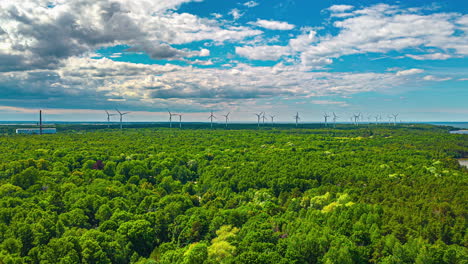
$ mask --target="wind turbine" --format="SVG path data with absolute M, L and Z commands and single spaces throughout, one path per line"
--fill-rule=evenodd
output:
M 324 116 L 325 123 L 325 127 L 327 127 L 328 119 L 328 117 L 331 117 L 327 114 L 329 113 L 324 113 L 323 117 Z
M 263 122 L 263 126 L 265 124 L 265 120 L 266 118 L 265 114 L 267 113 L 263 112 L 262 118 Z
M 105 111 L 107 115 L 108 129 L 110 126 L 110 118 L 111 116 L 115 116 L 117 114 L 110 114 L 106 109 Z
M 168 109 L 169 116 L 170 128 L 172 128 L 172 116 L 177 116 L 177 114 L 172 114 Z
M 391 125 L 392 117 L 391 115 L 387 115 L 389 122 L 388 124 Z
M 399 114 L 392 114 L 392 115 L 394 119 L 394 126 L 396 126 L 396 120 Z
M 120 112 L 116 107 L 116 110 L 120 116 L 120 129 L 124 128 L 122 126 L 123 116 L 130 113 L 131 112 L 126 112 L 124 113 Z
M 225 121 L 226 129 L 228 127 L 228 123 L 229 117 L 230 112 L 229 112 L 225 115 L 221 115 L 225 117 Z
M 300 119 L 298 112 L 297 112 L 295 116 L 294 116 L 296 124 L 296 128 L 298 126 L 298 122 Z
M 182 128 L 182 114 L 177 114 L 179 117 L 179 128 Z
M 211 120 L 211 128 L 213 128 L 213 117 L 215 119 L 217 118 L 213 115 L 213 111 L 211 111 L 211 113 L 209 117 L 207 118 Z
M 379 116 L 378 115 L 374 116 L 375 118 L 376 124 L 378 124 L 379 118 Z
M 274 120 L 275 116 L 274 115 L 270 115 L 271 120 L 271 124 L 273 127 L 274 123 Z
M 336 128 L 336 121 L 339 116 L 337 116 L 333 111 L 333 116 L 334 128 Z
M 354 118 L 354 122 L 357 127 L 358 125 L 358 123 L 361 113 L 357 114 L 358 115 L 354 114 L 353 116 Z
M 258 114 L 255 113 L 256 117 L 257 115 L 258 126 L 259 128 L 260 124 L 260 120 L 262 116 L 263 112 L 261 112 Z

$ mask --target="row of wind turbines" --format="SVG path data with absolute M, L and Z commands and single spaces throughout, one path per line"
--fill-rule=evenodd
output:
M 109 113 L 106 109 L 108 128 L 110 127 L 111 119 L 112 116 L 120 116 L 120 129 L 124 128 L 123 127 L 123 117 L 131 112 L 121 112 L 116 108 L 117 113 L 115 114 Z M 350 118 L 351 123 L 357 126 L 361 123 L 365 122 L 364 117 L 361 113 L 354 113 Z M 179 128 L 182 128 L 182 118 L 183 114 L 177 113 L 173 113 L 169 110 L 167 110 L 169 115 L 169 127 L 172 128 L 173 126 L 173 117 L 179 117 Z M 336 127 L 336 122 L 339 117 L 333 111 L 331 116 L 327 113 L 323 113 L 325 127 L 328 127 L 329 123 L 328 121 L 330 117 L 332 117 L 333 127 Z M 254 113 L 257 117 L 257 125 L 259 128 L 261 124 L 265 125 L 265 120 L 268 119 L 265 112 Z M 382 115 L 373 115 L 375 116 L 369 115 L 367 116 L 368 124 L 371 124 L 372 117 L 376 118 L 375 119 L 375 124 L 379 124 L 383 123 Z M 396 126 L 398 114 L 387 115 L 389 123 L 387 124 L 392 124 Z M 210 127 L 213 128 L 213 120 L 218 118 L 213 114 L 212 110 L 208 118 L 210 121 Z M 300 118 L 299 112 L 296 112 L 296 115 L 293 116 L 295 122 L 296 128 L 299 124 Z M 227 129 L 228 125 L 230 112 L 226 113 L 228 114 L 222 115 L 225 120 L 225 126 Z M 271 121 L 271 125 L 274 125 L 274 121 L 275 115 L 268 115 Z

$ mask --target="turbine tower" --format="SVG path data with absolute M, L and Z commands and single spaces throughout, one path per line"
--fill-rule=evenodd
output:
M 182 114 L 177 114 L 179 117 L 179 128 L 182 128 Z
M 226 129 L 228 127 L 228 123 L 229 117 L 230 112 L 229 112 L 225 115 L 221 115 L 225 117 L 225 123 Z
M 120 112 L 116 107 L 116 110 L 120 116 L 120 129 L 124 128 L 123 127 L 122 125 L 123 117 L 123 116 L 130 113 L 131 112 L 126 112 L 124 113 Z
M 357 114 L 358 115 L 354 114 L 353 116 L 354 118 L 354 122 L 356 126 L 358 126 L 358 122 L 361 115 L 361 113 Z
M 209 117 L 207 118 L 211 120 L 211 130 L 213 127 L 213 117 L 215 119 L 217 118 L 213 115 L 213 111 L 211 111 L 211 113 Z
M 261 112 L 258 114 L 255 113 L 255 115 L 257 116 L 258 128 L 260 125 L 260 120 L 263 114 L 263 112 Z
M 274 121 L 275 115 L 270 115 L 271 121 L 271 125 L 273 126 L 274 125 Z
M 333 111 L 333 118 L 334 128 L 336 128 L 336 121 L 339 116 L 337 116 Z
M 172 128 L 172 116 L 177 116 L 177 114 L 175 114 L 171 113 L 168 109 L 169 117 L 170 128 Z
M 374 116 L 375 118 L 376 124 L 378 124 L 379 120 L 379 116 L 378 115 Z
M 300 119 L 298 111 L 295 116 L 294 116 L 296 124 L 296 128 L 298 126 L 298 122 Z
M 263 122 L 263 126 L 265 124 L 265 120 L 266 118 L 265 114 L 267 113 L 263 112 L 262 118 Z
M 42 118 L 42 110 L 39 110 L 39 125 L 40 135 L 44 134 L 43 133 Z
M 357 114 L 353 114 L 354 121 L 354 125 L 357 126 L 358 125 L 359 117 L 361 114 L 359 114 L 355 115 Z
M 327 114 L 329 113 L 324 113 L 323 117 L 324 115 L 325 127 L 327 127 L 328 119 L 328 117 L 331 117 Z
M 110 128 L 110 118 L 111 116 L 115 116 L 117 114 L 110 114 L 106 109 L 105 111 L 107 115 L 107 120 L 108 126 L 106 127 Z
M 392 115 L 394 119 L 394 126 L 396 126 L 396 121 L 399 114 L 392 114 Z

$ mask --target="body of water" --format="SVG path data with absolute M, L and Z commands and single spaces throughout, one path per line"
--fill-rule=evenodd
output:
M 49 121 L 47 122 L 43 122 L 44 125 L 62 124 L 87 125 L 106 125 L 109 123 L 105 122 L 81 121 L 72 122 L 62 121 Z M 461 129 L 468 129 L 468 122 L 419 122 L 422 124 L 429 124 L 443 126 L 450 126 Z M 37 121 L 0 121 L 0 125 L 37 125 Z M 169 123 L 166 121 L 161 121 L 157 122 L 123 122 L 129 124 L 152 124 Z M 348 122 L 337 122 L 337 124 L 351 124 Z M 239 124 L 247 124 L 244 122 L 233 122 L 232 124 L 236 123 Z M 110 124 L 118 124 L 119 122 L 114 121 Z M 189 123 L 203 123 L 205 122 L 187 122 Z M 288 124 L 286 123 L 278 122 L 278 124 Z M 309 124 L 319 123 L 321 122 L 312 122 Z M 256 122 L 250 122 L 253 124 Z
M 427 122 L 427 124 L 430 124 L 442 126 L 450 126 L 462 129 L 468 129 L 468 122 Z
M 462 159 L 458 159 L 459 164 L 463 166 L 468 167 L 468 158 L 464 158 Z

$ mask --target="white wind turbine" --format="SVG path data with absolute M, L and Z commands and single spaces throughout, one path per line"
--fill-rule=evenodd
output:
M 110 128 L 110 117 L 113 116 L 118 115 L 116 114 L 110 114 L 106 109 L 105 111 L 107 115 L 107 118 L 108 128 Z
M 226 129 L 228 127 L 228 123 L 229 117 L 230 112 L 229 112 L 225 115 L 221 115 L 225 117 L 225 121 Z
M 360 116 L 361 116 L 361 113 L 357 114 L 358 115 L 354 114 L 353 113 L 354 121 L 355 125 L 357 126 L 360 124 L 358 124 Z
M 184 115 L 180 114 L 176 114 L 179 116 L 179 128 L 182 128 L 182 116 Z
M 328 123 L 328 117 L 331 117 L 327 114 L 329 113 L 324 113 L 323 117 L 324 116 L 325 127 L 327 127 Z
M 336 121 L 339 116 L 337 116 L 333 111 L 333 118 L 334 128 L 336 128 Z
M 271 125 L 273 126 L 274 125 L 274 121 L 275 115 L 270 115 L 271 121 Z
M 122 125 L 123 117 L 123 116 L 128 114 L 131 112 L 126 112 L 124 113 L 120 112 L 116 107 L 116 110 L 120 116 L 120 129 L 124 128 L 123 127 Z
M 263 112 L 261 112 L 258 114 L 255 113 L 255 115 L 257 116 L 258 128 L 260 125 L 260 120 L 263 114 Z
M 396 126 L 396 121 L 399 114 L 392 114 L 392 115 L 394 119 L 394 126 Z
M 171 127 L 172 129 L 172 118 L 173 116 L 177 116 L 177 114 L 174 114 L 169 111 L 171 110 L 168 110 L 169 116 L 170 129 Z
M 266 115 L 265 117 L 266 113 L 264 111 L 263 114 L 261 118 L 262 118 L 263 126 L 265 123 Z
M 298 122 L 300 119 L 298 111 L 295 116 L 294 115 L 296 127 L 298 127 Z
M 213 119 L 217 119 L 216 118 L 213 114 L 213 111 L 211 111 L 211 113 L 209 117 L 207 118 L 211 120 L 210 124 L 211 122 L 211 128 L 213 128 Z

